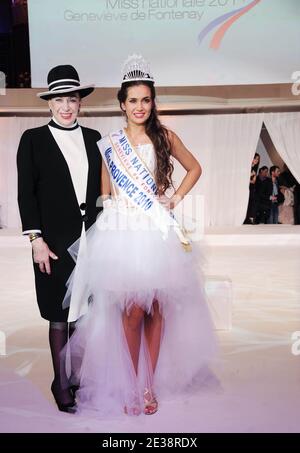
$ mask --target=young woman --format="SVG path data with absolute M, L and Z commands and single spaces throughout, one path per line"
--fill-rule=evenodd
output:
M 257 207 L 256 181 L 260 160 L 260 155 L 256 152 L 252 161 L 251 168 L 249 188 L 249 197 L 247 210 L 246 217 L 244 223 L 245 224 L 254 224 L 256 215 Z
M 258 170 L 260 162 L 260 155 L 259 153 L 255 153 L 254 157 L 252 161 L 251 168 L 251 173 L 254 172 L 255 172 L 256 175 L 258 172 Z
M 84 246 L 76 244 L 69 251 L 74 257 L 78 254 L 76 269 L 71 279 L 65 305 L 71 296 L 70 315 L 73 321 L 85 313 L 78 321 L 76 330 L 71 340 L 72 354 L 79 357 L 78 378 L 80 386 L 77 396 L 79 408 L 93 408 L 102 413 L 153 414 L 158 410 L 158 399 L 185 391 L 204 377 L 204 369 L 215 350 L 215 343 L 212 326 L 204 298 L 203 283 L 197 264 L 198 253 L 191 246 L 170 211 L 178 204 L 191 189 L 201 175 L 201 166 L 174 132 L 161 125 L 156 112 L 154 82 L 142 58 L 134 57 L 127 62 L 123 83 L 118 94 L 120 106 L 127 118 L 127 127 L 108 135 L 98 143 L 105 164 L 102 168 L 102 193 L 104 200 L 104 211 L 87 235 L 87 242 Z M 165 194 L 172 185 L 173 157 L 186 169 L 186 175 L 172 197 L 168 198 Z

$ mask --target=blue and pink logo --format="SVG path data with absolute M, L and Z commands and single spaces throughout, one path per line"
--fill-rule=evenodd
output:
M 212 21 L 199 33 L 198 38 L 198 43 L 201 44 L 203 40 L 210 31 L 219 25 L 222 24 L 215 32 L 210 42 L 210 48 L 217 50 L 220 46 L 222 40 L 225 34 L 228 30 L 241 16 L 245 14 L 256 6 L 261 0 L 255 0 L 250 3 L 244 7 L 237 9 L 218 17 Z

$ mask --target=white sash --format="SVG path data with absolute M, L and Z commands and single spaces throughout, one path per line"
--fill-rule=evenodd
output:
M 186 238 L 175 218 L 157 201 L 156 196 L 157 189 L 154 177 L 130 143 L 124 131 L 120 130 L 105 137 L 98 142 L 99 148 L 113 183 L 132 206 L 134 206 L 149 216 L 162 233 L 165 240 L 167 238 L 169 227 L 173 227 L 185 251 L 191 251 L 190 241 Z M 83 223 L 81 235 L 79 242 L 79 248 L 73 278 L 73 283 L 69 311 L 68 322 L 76 321 L 80 317 L 88 311 L 88 300 L 90 295 L 88 285 L 88 264 L 86 236 L 85 229 Z M 67 304 L 63 304 L 65 309 Z
M 191 248 L 190 242 L 185 236 L 180 226 L 170 212 L 166 210 L 156 198 L 157 188 L 155 183 L 155 179 L 130 142 L 123 129 L 110 134 L 99 141 L 98 145 L 112 182 L 122 195 L 128 202 L 150 217 L 154 223 L 163 234 L 163 239 L 167 238 L 169 228 L 172 226 L 184 248 L 188 252 Z

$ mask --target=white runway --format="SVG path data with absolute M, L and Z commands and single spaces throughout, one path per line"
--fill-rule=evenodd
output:
M 118 420 L 87 418 L 58 412 L 49 389 L 52 378 L 50 351 L 48 347 L 48 323 L 40 318 L 35 299 L 33 276 L 29 243 L 15 230 L 0 230 L 0 305 L 1 309 L 0 328 L 6 338 L 6 345 L 0 341 L 0 420 L 0 432 L 9 432 L 188 432 L 300 432 L 299 412 L 300 390 L 300 357 L 292 354 L 292 333 L 300 330 L 300 227 L 279 225 L 247 225 L 237 228 L 208 230 L 206 235 L 207 251 L 206 274 L 228 276 L 233 281 L 233 327 L 231 331 L 217 331 L 220 344 L 220 361 L 213 366 L 217 381 L 214 386 L 202 389 L 199 393 L 181 400 L 163 402 L 155 416 L 128 417 L 122 414 Z

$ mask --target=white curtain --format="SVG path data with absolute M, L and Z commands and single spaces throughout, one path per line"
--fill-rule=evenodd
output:
M 192 194 L 204 196 L 205 212 L 204 222 L 205 226 L 241 225 L 245 217 L 248 200 L 248 190 L 251 161 L 255 152 L 263 119 L 262 114 L 239 114 L 235 115 L 194 115 L 162 116 L 162 122 L 176 132 L 185 144 L 201 163 L 203 171 L 200 181 L 192 191 Z M 47 122 L 47 118 L 28 118 L 22 117 L 10 118 L 0 117 L 0 223 L 6 227 L 15 228 L 20 226 L 17 197 L 16 153 L 21 134 L 26 129 L 39 126 Z M 124 125 L 123 117 L 86 117 L 79 120 L 81 124 L 98 130 L 104 135 L 109 131 Z M 174 175 L 175 185 L 179 186 L 184 170 L 176 163 Z
M 300 181 L 300 112 L 285 112 L 283 113 L 267 113 L 264 117 L 264 122 L 272 140 L 279 154 L 299 183 Z
M 212 125 L 211 116 L 207 115 L 201 116 L 197 115 L 179 116 L 164 116 L 161 121 L 168 127 L 175 132 L 200 163 L 202 168 L 202 174 L 200 179 L 189 194 L 189 200 L 185 202 L 185 215 L 187 214 L 190 219 L 196 219 L 201 223 L 200 227 L 201 231 L 204 226 L 207 226 L 209 221 L 207 199 L 206 195 L 209 189 L 210 167 L 210 144 L 212 133 Z M 183 167 L 175 161 L 174 166 L 173 180 L 175 188 L 179 186 L 185 174 Z M 176 213 L 181 219 L 180 210 Z M 190 225 L 185 224 L 185 228 L 189 229 Z
M 263 122 L 263 114 L 231 114 L 229 115 L 219 115 L 211 116 L 212 124 L 212 132 L 210 154 L 211 158 L 210 171 L 210 189 L 208 195 L 209 205 L 208 214 L 210 219 L 209 226 L 238 226 L 242 224 L 245 218 L 249 196 L 249 184 L 251 163 L 256 150 Z
M 21 227 L 17 201 L 17 180 L 16 157 L 17 150 L 21 135 L 27 129 L 38 127 L 47 123 L 50 119 L 43 117 L 0 117 L 0 227 L 17 228 Z M 112 129 L 115 129 L 124 123 L 122 117 L 109 117 L 107 118 L 81 118 L 80 123 L 85 126 L 99 130 L 103 135 Z
M 40 126 L 47 123 L 48 118 L 32 117 L 12 117 L 10 118 L 0 117 L 0 226 L 4 227 L 15 228 L 20 227 L 20 222 L 17 201 L 17 185 L 16 154 L 20 138 L 22 134 L 26 129 Z M 209 168 L 210 160 L 209 151 L 211 147 L 209 145 L 211 134 L 210 128 L 212 124 L 209 116 L 198 116 L 166 116 L 162 117 L 162 122 L 176 132 L 191 151 L 200 161 L 203 168 L 203 174 L 199 182 L 192 191 L 193 195 L 205 195 L 209 182 Z M 103 136 L 110 131 L 118 128 L 124 125 L 124 119 L 120 117 L 85 117 L 80 119 L 80 124 L 100 131 Z M 179 185 L 181 180 L 185 173 L 180 164 L 175 164 L 174 178 L 175 186 Z
M 23 118 L 7 117 L 1 117 L 0 120 L 0 227 L 10 227 L 15 228 L 20 226 L 20 222 L 17 201 L 17 182 L 16 159 L 16 152 L 22 133 L 27 129 L 40 126 L 45 123 L 45 118 L 21 117 Z

